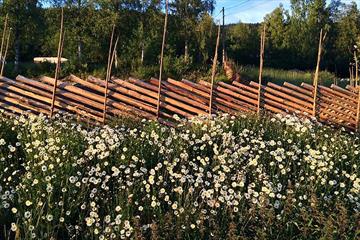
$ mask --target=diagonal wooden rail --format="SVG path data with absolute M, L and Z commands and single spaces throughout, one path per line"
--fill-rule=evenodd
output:
M 318 85 L 318 97 L 313 99 L 314 85 L 302 83 L 299 87 L 286 82 L 281 85 L 270 83 L 261 86 L 258 82 L 246 82 L 232 81 L 231 83 L 219 82 L 213 85 L 208 82 L 200 81 L 196 83 L 184 79 L 180 81 L 169 79 L 160 82 L 158 79 L 152 78 L 146 81 L 133 78 L 125 79 L 109 78 L 108 81 L 90 76 L 84 79 L 71 75 L 63 80 L 58 80 L 48 77 L 42 77 L 38 79 L 30 79 L 19 75 L 15 80 L 0 76 L 0 109 L 8 116 L 27 114 L 44 114 L 49 115 L 52 104 L 55 112 L 66 112 L 76 115 L 79 120 L 94 124 L 103 122 L 105 92 L 107 92 L 106 113 L 109 120 L 121 116 L 141 119 L 144 118 L 158 121 L 167 125 L 174 126 L 179 118 L 190 118 L 200 115 L 209 115 L 209 102 L 212 101 L 211 113 L 228 113 L 234 115 L 246 112 L 257 113 L 258 105 L 258 93 L 260 88 L 262 92 L 261 108 L 267 112 L 285 114 L 295 114 L 300 117 L 313 118 L 313 111 L 314 99 L 316 103 L 316 118 L 321 122 L 338 127 L 344 127 L 349 130 L 355 131 L 359 129 L 360 120 L 360 92 L 358 88 L 351 86 L 344 88 L 334 85 L 327 87 Z M 161 100 L 159 103 L 158 92 L 159 86 L 161 86 Z M 52 94 L 55 86 L 57 90 L 55 100 Z

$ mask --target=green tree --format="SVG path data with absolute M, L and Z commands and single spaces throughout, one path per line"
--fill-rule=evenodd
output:
M 14 57 L 15 61 L 15 69 L 17 72 L 20 61 L 26 61 L 31 59 L 31 57 L 39 53 L 40 47 L 41 46 L 38 39 L 42 37 L 41 30 L 42 23 L 43 21 L 42 17 L 41 2 L 37 0 L 30 0 L 26 1 L 20 0 L 3 0 L 1 7 L 2 16 L 9 15 L 9 24 L 12 29 L 13 36 L 14 42 L 14 48 L 10 50 L 9 55 Z
M 202 16 L 203 14 L 207 13 L 211 13 L 214 9 L 214 1 L 208 0 L 175 0 L 170 4 L 170 8 L 172 12 L 177 18 L 177 22 L 176 26 L 179 32 L 181 40 L 182 40 L 184 48 L 184 57 L 186 62 L 189 58 L 189 46 L 191 42 L 195 42 L 194 35 L 194 30 L 198 21 Z
M 347 5 L 347 4 L 342 5 L 342 9 L 340 18 L 336 25 L 336 34 L 334 46 L 334 56 L 336 63 L 337 68 L 341 68 L 338 70 L 347 71 L 347 64 L 352 61 L 353 55 L 353 48 L 356 43 L 357 39 L 360 35 L 360 13 L 355 2 L 352 3 Z
M 216 27 L 213 21 L 213 18 L 208 14 L 204 14 L 199 21 L 197 25 L 195 30 L 197 42 L 198 49 L 198 53 L 197 60 L 202 63 L 205 63 L 208 59 L 213 57 L 213 51 L 216 39 L 215 32 L 216 34 Z
M 259 25 L 239 23 L 228 28 L 227 33 L 227 40 L 226 44 L 228 47 L 228 57 L 235 60 L 239 63 L 244 64 L 258 64 L 259 41 L 260 41 L 259 35 L 257 30 Z
M 289 25 L 289 19 L 290 17 L 288 11 L 287 12 L 281 4 L 280 6 L 271 13 L 265 16 L 264 21 L 267 30 L 266 47 L 266 65 L 278 66 L 283 68 L 287 67 L 288 62 L 282 60 L 288 56 L 290 50 L 287 37 Z
M 88 64 L 101 62 L 105 62 L 108 45 L 108 41 L 114 20 L 114 16 L 110 12 L 104 11 L 97 11 L 94 5 L 89 2 L 80 1 L 75 5 L 70 2 L 65 2 L 64 19 L 65 34 L 64 47 L 64 56 L 70 59 L 77 67 L 81 67 L 84 63 Z M 46 36 L 43 43 L 43 52 L 48 55 L 56 55 L 59 36 L 60 17 L 61 9 L 54 7 L 47 10 L 45 14 L 46 22 Z

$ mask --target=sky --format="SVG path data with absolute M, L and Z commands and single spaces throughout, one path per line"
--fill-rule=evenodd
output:
M 271 12 L 282 3 L 285 9 L 290 9 L 290 0 L 216 0 L 216 8 L 213 14 L 216 20 L 221 18 L 221 14 L 219 14 L 223 6 L 225 9 L 225 23 L 236 23 L 240 21 L 246 23 L 253 23 L 262 22 L 265 15 Z M 345 3 L 349 3 L 353 0 L 341 0 Z M 360 0 L 355 0 L 359 8 L 360 4 Z

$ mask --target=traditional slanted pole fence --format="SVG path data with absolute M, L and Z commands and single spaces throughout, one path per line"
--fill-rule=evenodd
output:
M 55 78 L 43 77 L 37 80 L 17 76 L 16 81 L 0 76 L 0 108 L 6 115 L 37 114 L 41 113 L 52 116 L 53 112 L 59 110 L 75 114 L 82 120 L 91 123 L 103 123 L 111 116 L 128 116 L 134 118 L 144 118 L 158 121 L 173 126 L 177 119 L 173 116 L 176 114 L 183 118 L 190 118 L 200 115 L 210 115 L 223 112 L 234 115 L 244 112 L 255 112 L 259 113 L 260 109 L 273 113 L 288 114 L 296 114 L 302 117 L 315 116 L 319 121 L 353 130 L 359 130 L 360 108 L 360 94 L 359 87 L 351 85 L 344 89 L 334 85 L 327 87 L 319 85 L 318 78 L 322 49 L 322 45 L 326 35 L 320 32 L 319 47 L 316 70 L 313 85 L 303 83 L 299 87 L 285 82 L 282 86 L 271 83 L 263 84 L 262 78 L 265 44 L 265 28 L 263 29 L 260 44 L 260 59 L 259 78 L 258 82 L 241 82 L 239 77 L 233 78 L 234 74 L 227 74 L 231 83 L 219 82 L 215 83 L 215 79 L 219 48 L 220 34 L 220 23 L 219 25 L 215 51 L 212 68 L 211 83 L 202 81 L 197 83 L 186 80 L 177 81 L 172 79 L 163 80 L 162 74 L 163 68 L 163 58 L 166 39 L 168 15 L 168 1 L 166 1 L 166 8 L 160 60 L 159 79 L 152 78 L 147 81 L 131 78 L 126 80 L 110 78 L 119 36 L 114 43 L 114 28 L 111 35 L 106 76 L 104 80 L 90 76 L 85 80 L 72 75 L 65 80 L 58 80 L 64 41 L 64 14 L 62 9 L 59 45 L 58 50 Z M 224 67 L 233 72 L 230 65 L 224 62 Z M 3 58 L 3 50 L 6 37 L 4 39 L 1 54 Z

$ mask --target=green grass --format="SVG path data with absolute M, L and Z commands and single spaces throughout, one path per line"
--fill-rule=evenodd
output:
M 268 68 L 264 68 L 263 73 L 263 80 L 266 82 L 271 82 L 277 84 L 283 84 L 284 82 L 288 82 L 299 86 L 302 82 L 312 84 L 313 80 L 314 73 L 307 71 L 287 70 Z M 236 66 L 237 71 L 242 78 L 247 80 L 258 81 L 259 69 L 258 67 L 250 66 Z M 334 81 L 339 80 L 335 75 L 329 72 L 325 71 L 321 71 L 319 75 L 319 83 L 323 85 L 328 86 L 334 83 Z

